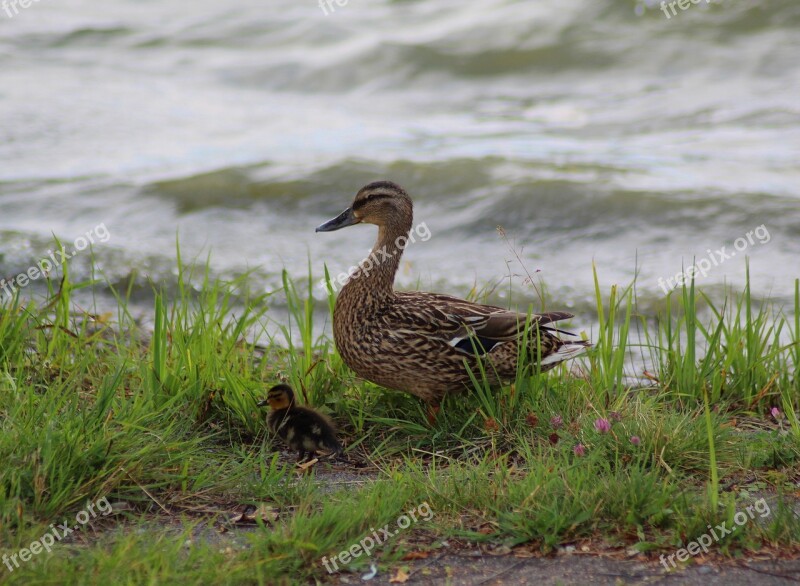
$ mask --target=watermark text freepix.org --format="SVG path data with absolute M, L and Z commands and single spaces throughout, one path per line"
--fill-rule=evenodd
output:
M 2 7 L 6 14 L 7 14 L 8 18 L 12 18 L 19 13 L 19 7 L 24 8 L 29 8 L 32 4 L 40 2 L 38 0 L 2 0 Z M 13 8 L 13 14 L 11 13 Z
M 330 11 L 331 13 L 335 11 L 334 4 L 340 7 L 346 6 L 349 0 L 318 0 L 319 5 L 325 16 L 328 16 Z
M 661 1 L 660 8 L 668 20 L 673 16 L 677 16 L 677 12 L 675 9 L 675 4 L 683 11 L 687 10 L 692 4 L 698 4 L 702 1 L 709 5 L 710 0 L 673 0 L 669 1 Z M 672 16 L 669 14 L 671 9 Z
M 756 243 L 755 237 L 761 245 L 766 244 L 772 239 L 767 227 L 763 224 L 749 231 L 743 236 L 736 239 L 733 243 L 734 250 L 727 252 L 725 246 L 713 251 L 707 248 L 708 258 L 702 258 L 693 265 L 671 277 L 666 279 L 659 277 L 658 284 L 666 294 L 674 288 L 690 282 L 696 275 L 707 276 L 713 265 L 715 267 L 719 266 L 729 259 L 733 258 L 737 252 L 741 252 Z
M 427 521 L 433 517 L 433 513 L 428 503 L 424 502 L 416 508 L 402 515 L 396 520 L 396 529 L 391 529 L 389 523 L 377 530 L 370 528 L 372 533 L 330 559 L 323 557 L 321 562 L 329 573 L 339 570 L 338 562 L 344 565 L 358 558 L 365 552 L 369 557 L 375 547 L 384 543 L 401 531 L 410 527 L 412 522 L 416 522 L 420 519 Z
M 34 556 L 40 554 L 43 550 L 49 553 L 56 542 L 61 540 L 88 523 L 90 519 L 97 517 L 98 512 L 103 516 L 109 515 L 112 511 L 112 507 L 105 496 L 93 503 L 87 500 L 85 509 L 77 513 L 75 517 L 76 524 L 71 526 L 68 520 L 59 525 L 50 524 L 50 531 L 46 533 L 39 539 L 32 542 L 28 548 L 24 548 L 11 555 L 6 554 L 2 555 L 2 562 L 11 572 L 20 567 L 20 562 L 27 562 Z
M 328 282 L 323 278 L 320 282 L 320 287 L 324 288 L 329 284 L 332 290 L 335 291 L 342 286 L 351 278 L 355 278 L 361 275 L 367 277 L 373 269 L 380 265 L 384 261 L 391 258 L 411 243 L 415 243 L 417 238 L 424 242 L 430 239 L 432 234 L 424 222 L 419 224 L 409 232 L 408 236 L 401 236 L 397 237 L 394 243 L 397 250 L 391 252 L 387 251 L 385 246 L 376 251 L 371 251 L 368 257 L 363 260 L 357 265 L 352 266 L 347 272 L 341 272 L 334 280 L 333 278 Z
M 73 243 L 71 249 L 58 248 L 54 251 L 48 250 L 48 257 L 40 260 L 36 265 L 32 266 L 26 271 L 17 275 L 11 279 L 0 278 L 0 289 L 9 298 L 13 298 L 15 291 L 24 287 L 43 276 L 47 276 L 52 270 L 87 248 L 92 244 L 109 242 L 111 235 L 103 222 L 84 235 L 76 238 Z
M 733 518 L 734 523 L 729 529 L 724 522 L 714 527 L 707 525 L 709 532 L 688 543 L 685 548 L 681 548 L 677 552 L 666 557 L 662 554 L 659 562 L 669 571 L 668 560 L 673 568 L 677 568 L 674 558 L 681 562 L 687 561 L 690 555 L 695 556 L 702 552 L 707 554 L 712 543 L 718 542 L 755 517 L 754 510 L 763 518 L 771 515 L 771 510 L 765 499 L 761 498 L 745 508 L 746 512 L 742 511 L 737 512 Z

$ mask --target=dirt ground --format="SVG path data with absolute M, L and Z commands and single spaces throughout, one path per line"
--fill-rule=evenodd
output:
M 696 558 L 688 565 L 667 571 L 656 556 L 637 555 L 628 558 L 616 548 L 604 554 L 603 545 L 590 547 L 588 554 L 573 548 L 560 548 L 559 553 L 548 556 L 522 548 L 501 555 L 479 547 L 456 548 L 425 558 L 394 563 L 388 569 L 384 563 L 374 577 L 364 581 L 365 571 L 333 575 L 331 582 L 335 584 L 360 584 L 372 586 L 451 584 L 455 586 L 510 585 L 656 584 L 700 586 L 727 585 L 733 586 L 754 584 L 773 585 L 800 584 L 800 552 L 765 551 L 743 559 L 731 559 L 720 556 Z M 322 467 L 314 471 L 332 489 L 351 484 L 357 486 L 372 476 L 364 470 L 354 473 Z M 800 500 L 796 508 L 800 515 Z
M 390 572 L 380 572 L 369 581 L 364 581 L 361 574 L 339 575 L 333 583 L 346 584 L 362 584 L 374 586 L 402 583 L 408 585 L 449 584 L 460 586 L 499 585 L 573 585 L 596 584 L 601 585 L 642 584 L 687 585 L 708 586 L 717 585 L 734 586 L 755 584 L 772 585 L 800 584 L 800 560 L 785 560 L 771 561 L 747 559 L 716 562 L 690 566 L 682 570 L 667 572 L 658 561 L 650 562 L 611 559 L 593 555 L 565 555 L 548 558 L 517 558 L 513 556 L 485 556 L 446 554 L 430 559 L 404 563 L 408 577 L 405 582 L 400 582 L 405 576 L 394 569 Z
M 800 584 L 800 550 L 789 551 L 766 549 L 738 559 L 730 559 L 717 554 L 696 556 L 682 567 L 669 571 L 660 563 L 658 555 L 633 552 L 599 542 L 557 548 L 555 553 L 545 556 L 538 548 L 521 546 L 512 550 L 508 547 L 449 540 L 433 551 L 429 549 L 433 539 L 423 531 L 408 533 L 402 541 L 403 549 L 410 552 L 403 561 L 376 563 L 374 575 L 360 563 L 358 570 L 343 567 L 341 571 L 321 578 L 323 584 L 376 586 L 445 584 L 457 586 L 499 585 L 585 585 L 655 584 L 700 586 L 776 585 Z M 264 522 L 271 522 L 269 506 L 259 512 L 254 506 L 234 507 L 232 503 L 228 508 L 212 505 L 206 511 L 194 510 L 203 520 L 193 528 L 192 541 L 213 543 L 223 548 L 245 549 L 249 547 L 247 534 L 255 529 L 254 523 L 241 521 L 241 511 L 249 510 L 248 516 L 262 515 Z M 364 468 L 319 466 L 312 471 L 328 492 L 347 487 L 355 489 L 375 480 L 374 472 Z M 153 523 L 165 531 L 178 533 L 187 529 L 180 517 L 167 517 L 155 511 Z M 124 509 L 124 503 L 115 503 L 114 509 Z M 800 500 L 795 507 L 800 515 Z M 126 531 L 121 526 L 110 530 Z

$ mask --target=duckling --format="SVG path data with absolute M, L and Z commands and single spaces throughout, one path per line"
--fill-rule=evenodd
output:
M 298 462 L 302 462 L 321 451 L 332 453 L 336 458 L 342 454 L 342 447 L 336 437 L 334 425 L 329 418 L 308 407 L 296 406 L 293 389 L 288 384 L 277 384 L 268 391 L 267 398 L 257 403 L 259 407 L 269 404 L 271 411 L 267 417 L 267 423 L 270 430 L 277 435 L 292 449 L 299 451 Z

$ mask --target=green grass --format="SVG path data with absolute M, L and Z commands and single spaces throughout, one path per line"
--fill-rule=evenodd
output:
M 292 583 L 328 579 L 321 557 L 335 555 L 426 501 L 433 513 L 377 549 L 374 558 L 387 565 L 410 549 L 439 549 L 445 539 L 463 544 L 488 543 L 510 547 L 526 544 L 545 552 L 576 541 L 668 554 L 765 496 L 772 514 L 746 525 L 712 549 L 724 555 L 766 547 L 800 546 L 800 521 L 793 511 L 800 474 L 800 283 L 796 283 L 793 308 L 777 308 L 751 298 L 750 283 L 718 300 L 688 284 L 667 297 L 660 315 L 639 315 L 634 283 L 602 292 L 596 275 L 596 325 L 588 334 L 596 346 L 584 357 L 539 376 L 525 365 L 507 388 L 488 389 L 483 365 L 474 374 L 474 393 L 446 399 L 432 427 L 419 400 L 360 381 L 343 365 L 328 335 L 316 336 L 315 320 L 325 315 L 329 325 L 334 296 L 319 305 L 308 293 L 317 282 L 309 273 L 296 282 L 285 272 L 281 291 L 253 294 L 246 275 L 228 283 L 212 280 L 207 267 L 185 267 L 180 259 L 176 291 L 153 290 L 152 329 L 142 330 L 127 308 L 131 288 L 116 291 L 117 315 L 95 316 L 77 308 L 72 296 L 94 282 L 71 283 L 68 268 L 39 305 L 14 299 L 0 308 L 0 501 L 0 553 L 11 556 L 92 503 L 106 498 L 116 509 L 12 571 L 0 564 L 4 582 L 25 584 L 186 583 Z M 338 423 L 351 460 L 364 466 L 343 485 L 322 464 L 313 475 L 301 475 L 266 434 L 256 402 L 278 380 L 290 381 L 304 401 L 331 415 Z M 220 535 L 214 524 L 249 503 L 267 505 L 275 516 Z M 363 556 L 346 567 L 348 571 L 363 571 L 371 560 Z M 599 417 L 611 420 L 611 432 L 601 433 L 594 425 Z M 285 325 L 274 327 L 276 311 L 287 312 Z

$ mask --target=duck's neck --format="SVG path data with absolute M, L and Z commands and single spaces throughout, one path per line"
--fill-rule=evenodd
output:
M 389 297 L 393 295 L 393 283 L 405 247 L 407 243 L 412 221 L 409 217 L 407 220 L 402 220 L 379 226 L 378 238 L 368 257 L 359 263 L 359 270 L 350 279 L 343 288 L 341 293 L 345 294 L 346 290 L 357 292 L 362 296 L 365 292 L 371 297 L 376 298 Z

